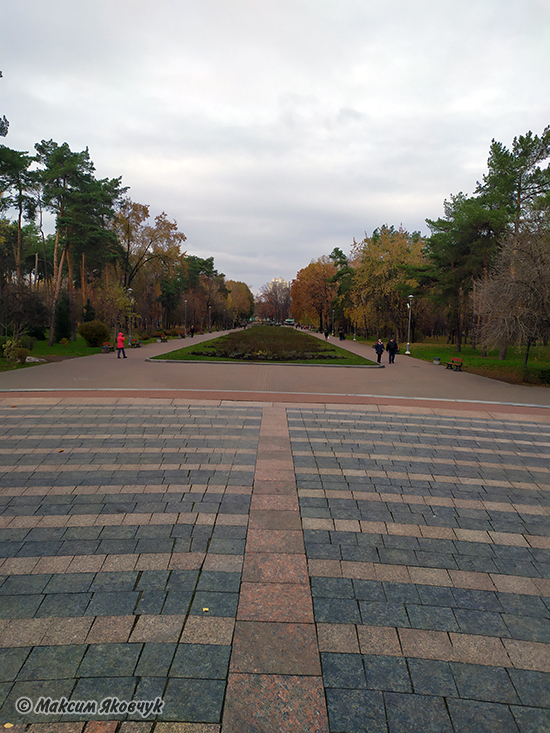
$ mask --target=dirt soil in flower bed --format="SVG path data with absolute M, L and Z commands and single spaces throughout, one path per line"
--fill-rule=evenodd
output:
M 373 362 L 346 351 L 330 343 L 288 327 L 253 326 L 242 331 L 234 332 L 210 341 L 174 351 L 154 358 L 164 360 L 201 361 L 231 361 L 350 365 L 370 366 Z

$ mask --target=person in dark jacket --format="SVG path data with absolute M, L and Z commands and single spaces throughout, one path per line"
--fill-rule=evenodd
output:
M 377 356 L 377 362 L 381 364 L 381 356 L 385 349 L 381 339 L 377 339 L 379 340 L 374 344 L 373 348 L 375 349 Z
M 389 356 L 389 364 L 395 363 L 395 356 L 399 348 L 397 343 L 393 337 L 389 339 L 389 340 L 386 346 L 387 351 Z

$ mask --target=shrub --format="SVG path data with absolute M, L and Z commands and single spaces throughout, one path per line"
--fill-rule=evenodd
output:
M 20 339 L 20 346 L 31 351 L 32 351 L 37 340 L 37 338 L 32 336 L 27 335 L 23 335 Z
M 69 298 L 67 293 L 63 293 L 60 298 L 56 308 L 54 334 L 54 340 L 57 344 L 64 338 L 71 338 L 71 322 L 70 313 Z
M 46 333 L 44 327 L 38 325 L 35 325 L 27 327 L 27 332 L 28 336 L 35 339 L 40 341 L 46 339 Z
M 110 332 L 108 327 L 101 321 L 96 320 L 82 323 L 79 327 L 79 332 L 85 340 L 88 346 L 95 347 L 101 346 L 104 342 L 108 342 L 110 338 Z
M 22 364 L 26 363 L 26 359 L 31 353 L 29 349 L 18 347 L 13 350 L 13 358 L 17 363 Z

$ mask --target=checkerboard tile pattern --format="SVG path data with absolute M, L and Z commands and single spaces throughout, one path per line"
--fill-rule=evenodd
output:
M 550 432 L 548 427 L 528 421 L 396 413 L 361 415 L 330 407 L 287 410 L 330 726 L 330 731 L 459 731 L 463 733 L 550 730 Z
M 252 406 L 146 404 L 134 405 L 74 404 L 66 399 L 56 406 L 24 405 L 0 410 L 0 720 L 35 733 L 54 731 L 148 733 L 152 730 L 197 733 L 219 731 L 237 609 L 262 409 Z M 137 714 L 110 714 L 108 721 L 71 722 L 71 715 L 17 714 L 14 702 L 24 696 L 36 701 L 40 696 L 97 701 L 112 697 L 127 700 L 164 698 L 163 713 L 147 721 Z

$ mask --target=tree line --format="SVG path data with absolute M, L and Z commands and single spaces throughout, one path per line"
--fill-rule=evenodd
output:
M 412 329 L 427 335 L 447 334 L 460 352 L 465 338 L 470 337 L 472 345 L 480 344 L 485 354 L 488 347 L 498 347 L 502 360 L 511 344 L 524 346 L 526 364 L 530 346 L 537 341 L 548 343 L 550 331 L 550 126 L 539 136 L 531 132 L 515 137 L 510 148 L 494 140 L 490 146 L 486 172 L 470 196 L 461 192 L 444 201 L 442 218 L 426 221 L 431 233 L 428 237 L 384 225 L 360 241 L 353 240 L 349 256 L 337 247 L 330 255 L 321 257 L 299 271 L 291 284 L 292 313 L 295 319 L 322 329 L 334 327 L 334 320 L 348 332 L 357 329 L 365 336 L 378 337 L 393 335 L 403 341 L 408 323 L 408 300 L 413 295 Z
M 245 283 L 227 280 L 216 268 L 213 257 L 203 258 L 189 254 L 182 249 L 187 237 L 165 212 L 152 217 L 148 205 L 132 201 L 120 177 L 111 179 L 98 177 L 88 149 L 75 152 L 67 144 L 44 140 L 35 145 L 34 153 L 21 152 L 0 144 L 0 336 L 28 333 L 39 338 L 49 331 L 50 344 L 63 337 L 75 340 L 79 323 L 97 318 L 113 328 L 133 325 L 136 333 L 194 326 L 196 330 L 233 325 L 254 314 L 254 297 Z M 46 233 L 48 216 L 53 222 L 53 233 Z

